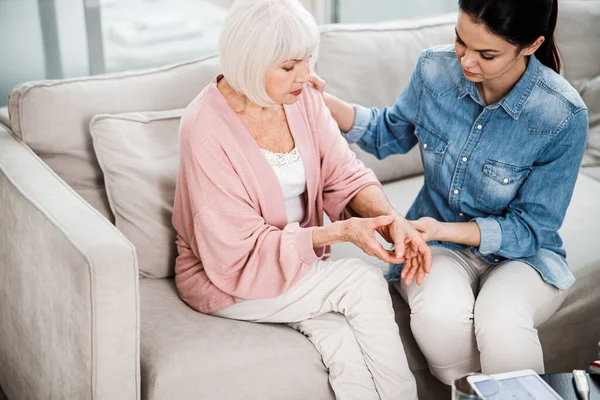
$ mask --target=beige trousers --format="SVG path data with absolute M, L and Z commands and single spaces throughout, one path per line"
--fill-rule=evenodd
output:
M 322 357 L 324 365 L 329 369 L 329 380 L 337 399 L 394 399 L 417 400 L 416 382 L 409 369 L 395 320 L 387 283 L 379 269 L 359 259 L 343 259 L 335 261 L 316 261 L 307 276 L 287 292 L 275 298 L 242 301 L 225 309 L 217 311 L 213 315 L 233 319 L 265 323 L 285 323 L 304 334 L 313 344 Z
M 536 328 L 554 314 L 565 298 L 566 292 L 544 282 L 538 272 L 523 262 L 511 261 L 495 266 L 488 265 L 478 257 L 467 251 L 454 251 L 439 247 L 432 247 L 433 259 L 431 273 L 425 277 L 420 287 L 414 283 L 407 287 L 403 282 L 397 282 L 396 287 L 411 309 L 411 328 L 418 345 L 428 361 L 432 374 L 448 385 L 454 378 L 468 372 L 481 370 L 485 375 L 523 369 L 532 369 L 539 373 L 544 373 L 543 354 Z

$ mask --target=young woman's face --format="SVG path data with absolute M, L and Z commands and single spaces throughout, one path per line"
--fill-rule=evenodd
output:
M 268 72 L 265 80 L 266 92 L 272 100 L 279 104 L 292 104 L 297 101 L 303 89 L 304 84 L 308 82 L 310 71 L 310 57 L 302 60 L 292 60 L 273 66 Z
M 523 60 L 524 52 L 519 51 L 518 47 L 495 35 L 488 30 L 485 25 L 476 23 L 465 12 L 460 12 L 456 27 L 455 49 L 457 57 L 462 66 L 465 77 L 470 81 L 477 83 L 494 80 L 503 76 L 508 73 Z

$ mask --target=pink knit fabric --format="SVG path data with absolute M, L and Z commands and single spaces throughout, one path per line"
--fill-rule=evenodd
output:
M 355 194 L 368 185 L 380 185 L 373 173 L 358 161 L 347 145 L 318 92 L 308 84 L 296 104 L 284 107 L 290 129 L 305 166 L 307 183 L 307 204 L 304 222 L 288 224 L 283 195 L 275 173 L 239 117 L 230 107 L 217 87 L 217 76 L 188 107 L 182 119 L 180 130 L 181 161 L 174 203 L 173 224 L 178 234 L 177 240 L 178 256 L 175 269 L 177 287 L 183 300 L 196 310 L 207 313 L 213 312 L 243 300 L 278 296 L 293 286 L 308 270 L 312 262 L 327 256 L 329 249 L 312 249 L 312 228 L 323 225 L 323 210 L 335 221 L 349 216 L 346 206 Z

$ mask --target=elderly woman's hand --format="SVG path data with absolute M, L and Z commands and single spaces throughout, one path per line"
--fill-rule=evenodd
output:
M 394 250 L 398 259 L 404 259 L 404 264 L 401 277 L 408 286 L 415 279 L 419 286 L 426 274 L 430 272 L 431 268 L 432 258 L 431 252 L 423 236 L 403 216 L 398 215 L 394 217 L 393 223 L 380 228 L 379 232 L 389 242 L 394 244 Z
M 353 218 L 343 221 L 343 240 L 351 243 L 358 247 L 368 255 L 377 257 L 382 260 L 389 263 L 403 263 L 405 259 L 396 257 L 394 251 L 386 250 L 376 239 L 376 232 L 381 231 L 381 229 L 393 223 L 396 217 L 389 215 L 372 218 Z

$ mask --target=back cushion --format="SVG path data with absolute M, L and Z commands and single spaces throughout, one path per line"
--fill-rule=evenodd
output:
M 559 3 L 559 18 L 557 28 L 557 41 L 563 64 L 563 74 L 580 92 L 589 110 L 590 125 L 588 147 L 591 154 L 600 157 L 600 46 L 597 42 L 600 38 L 600 2 L 587 0 L 570 0 Z
M 344 100 L 366 106 L 384 107 L 392 105 L 408 81 L 421 51 L 435 45 L 453 43 L 456 14 L 452 13 L 441 17 L 412 21 L 398 21 L 378 24 L 360 25 L 332 25 L 323 27 L 316 71 L 327 83 L 326 90 Z M 355 144 L 352 148 L 368 167 L 374 170 L 380 180 L 384 182 L 422 173 L 422 167 L 417 146 L 407 155 L 393 155 L 380 162 L 370 155 L 363 152 Z
M 102 174 L 92 147 L 92 141 L 89 131 L 89 123 L 92 117 L 97 114 L 133 112 L 142 110 L 149 111 L 183 108 L 214 78 L 220 69 L 217 56 L 205 59 L 156 69 L 117 74 L 53 81 L 30 82 L 18 86 L 10 93 L 9 100 L 11 129 L 27 144 L 68 184 L 93 206 L 112 221 L 113 217 L 108 205 Z
M 136 247 L 140 273 L 143 277 L 163 278 L 173 275 L 174 263 L 176 252 L 175 242 L 176 234 L 171 222 L 179 158 L 178 128 L 183 109 L 169 111 L 130 113 L 111 115 L 101 115 L 93 118 L 90 127 L 95 151 L 103 171 L 109 202 L 115 217 L 115 225 Z
M 580 82 L 585 81 L 594 77 L 600 75 L 600 46 L 598 42 L 600 35 L 600 4 L 593 0 L 570 0 L 559 2 L 559 17 L 557 26 L 556 37 L 563 64 L 563 72 L 566 79 L 579 89 Z

